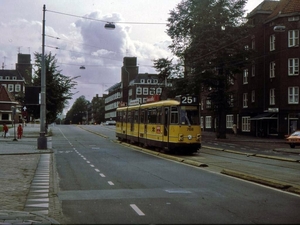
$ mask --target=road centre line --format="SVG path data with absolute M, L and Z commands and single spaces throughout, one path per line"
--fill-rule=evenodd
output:
M 134 204 L 130 204 L 130 207 L 140 216 L 145 216 L 145 214 Z
M 108 184 L 113 185 L 115 184 L 111 181 L 108 181 Z
M 95 166 L 91 164 L 90 166 L 93 167 Z
M 89 161 L 85 161 L 89 164 L 91 162 Z
M 100 170 L 99 169 L 95 169 L 96 172 L 100 172 Z
M 98 174 L 102 177 L 107 177 L 102 173 Z

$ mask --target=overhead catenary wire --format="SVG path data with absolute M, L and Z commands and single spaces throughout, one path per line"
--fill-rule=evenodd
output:
M 118 21 L 109 21 L 97 19 L 83 16 L 80 16 L 72 14 L 60 12 L 49 10 L 45 10 L 48 12 L 64 15 L 73 17 L 85 19 L 90 20 L 106 23 L 123 24 L 128 24 L 145 25 L 165 25 L 168 23 L 156 22 L 134 22 Z

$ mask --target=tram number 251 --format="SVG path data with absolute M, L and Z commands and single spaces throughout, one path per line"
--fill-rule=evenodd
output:
M 195 96 L 181 96 L 181 104 L 188 105 L 193 104 L 197 104 L 198 102 L 198 98 Z

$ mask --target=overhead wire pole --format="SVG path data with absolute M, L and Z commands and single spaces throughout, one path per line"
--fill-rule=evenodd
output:
M 44 4 L 43 9 L 43 15 L 42 34 L 42 53 L 41 72 L 41 85 L 40 104 L 40 136 L 39 136 L 37 145 L 38 149 L 47 149 L 47 139 L 45 135 L 46 133 L 46 128 L 45 124 L 46 116 L 46 77 L 45 58 L 45 15 L 46 7 Z

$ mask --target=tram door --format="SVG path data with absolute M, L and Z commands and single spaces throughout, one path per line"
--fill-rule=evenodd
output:
M 163 122 L 164 130 L 163 128 L 164 136 L 164 141 L 170 142 L 169 141 L 169 134 L 168 136 L 169 132 L 169 109 L 170 108 L 166 107 L 164 109 L 164 117 Z

